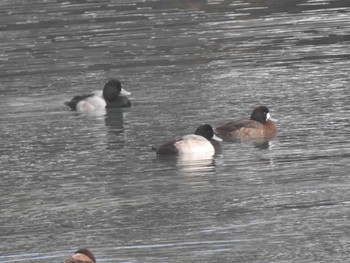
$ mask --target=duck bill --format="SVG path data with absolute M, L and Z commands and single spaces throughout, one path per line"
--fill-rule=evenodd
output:
M 120 92 L 120 95 L 124 96 L 128 96 L 132 94 L 133 93 L 129 92 L 122 88 Z
M 279 120 L 272 118 L 270 113 L 267 113 L 266 120 L 267 121 L 272 120 L 270 121 L 276 122 Z
M 271 118 L 271 114 L 269 113 L 267 113 L 266 117 L 266 121 L 267 121 Z
M 223 140 L 214 134 L 212 138 L 214 140 L 219 141 L 223 141 Z

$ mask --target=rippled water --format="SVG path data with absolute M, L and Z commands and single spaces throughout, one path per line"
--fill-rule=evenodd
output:
M 99 262 L 346 262 L 350 256 L 350 185 L 349 172 L 350 142 L 349 107 L 350 7 L 347 0 L 256 1 L 252 0 L 180 1 L 173 0 L 63 1 L 58 0 L 14 1 L 5 0 L 0 2 L 0 91 L 1 146 L 0 209 L 0 262 L 61 262 L 79 247 L 90 247 Z M 261 104 L 267 105 L 278 122 L 278 139 L 263 145 L 223 142 L 221 154 L 212 159 L 192 161 L 173 158 L 157 158 L 150 148 L 175 136 L 191 133 L 203 122 L 215 126 L 238 117 L 249 116 L 252 109 Z M 62 103 L 76 95 L 101 89 L 109 78 L 119 78 L 126 89 L 131 92 L 132 108 L 82 114 L 70 111 Z

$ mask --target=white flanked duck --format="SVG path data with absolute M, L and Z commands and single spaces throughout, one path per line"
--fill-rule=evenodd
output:
M 218 138 L 214 133 L 212 126 L 208 124 L 199 126 L 196 130 L 194 134 L 185 135 L 177 139 L 172 140 L 163 144 L 159 146 L 153 146 L 152 149 L 156 151 L 156 153 L 161 155 L 166 154 L 182 155 L 191 154 L 204 154 L 207 156 L 212 156 L 219 151 L 220 147 L 218 141 L 222 141 L 222 139 Z
M 74 110 L 82 112 L 87 111 L 91 111 L 97 109 L 111 108 L 115 108 L 130 107 L 131 103 L 129 99 L 125 96 L 131 95 L 131 93 L 123 89 L 119 80 L 113 79 L 106 83 L 102 92 L 103 93 L 99 92 L 76 96 L 70 101 L 65 102 L 64 104 Z

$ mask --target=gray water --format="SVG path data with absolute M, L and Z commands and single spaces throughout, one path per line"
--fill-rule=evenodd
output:
M 95 255 L 98 262 L 348 262 L 350 257 L 350 127 L 349 123 L 350 9 L 349 0 L 276 0 L 268 1 L 246 0 L 118 0 L 114 1 L 4 0 L 0 2 L 0 118 L 1 122 L 0 227 L 0 262 L 61 262 L 80 247 L 88 247 Z M 256 105 L 267 105 L 277 122 L 279 129 L 277 139 L 262 145 L 222 142 L 222 153 L 211 159 L 193 161 L 174 158 L 157 158 L 150 146 L 194 131 L 200 124 L 209 123 L 215 126 L 240 117 L 247 117 Z M 125 89 L 131 92 L 132 108 L 83 114 L 70 111 L 63 103 L 76 95 L 102 89 L 110 78 L 119 78 Z

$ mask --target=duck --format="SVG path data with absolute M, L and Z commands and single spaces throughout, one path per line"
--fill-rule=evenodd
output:
M 74 110 L 81 112 L 95 110 L 95 109 L 114 108 L 130 107 L 131 103 L 129 99 L 125 96 L 131 95 L 131 93 L 122 88 L 121 82 L 116 79 L 112 79 L 106 83 L 104 87 L 102 93 L 101 91 L 93 93 L 82 95 L 78 95 L 74 97 L 70 101 L 66 101 L 64 104 Z
M 70 257 L 63 262 L 66 263 L 96 263 L 96 260 L 94 256 L 91 252 L 91 251 L 85 248 L 77 250 L 71 257 Z
M 159 146 L 152 146 L 152 149 L 158 154 L 164 155 L 165 154 L 181 155 L 190 154 L 208 154 L 212 156 L 220 150 L 220 146 L 219 141 L 222 141 L 222 139 L 217 137 L 214 133 L 212 126 L 208 124 L 205 124 L 200 126 L 196 129 L 194 134 L 185 135 L 177 139 L 174 139 L 163 144 Z
M 250 140 L 267 140 L 275 138 L 277 131 L 277 127 L 271 116 L 269 109 L 265 106 L 259 106 L 254 108 L 251 114 L 250 119 L 244 119 L 234 120 L 218 126 L 214 128 L 214 133 L 219 137 L 225 139 L 231 138 L 245 141 Z

